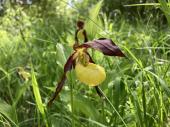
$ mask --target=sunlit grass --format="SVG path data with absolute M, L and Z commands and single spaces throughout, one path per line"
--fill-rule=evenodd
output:
M 99 86 L 107 99 L 99 98 L 94 88 L 79 82 L 76 78 L 74 70 L 68 74 L 68 79 L 64 87 L 59 96 L 51 107 L 45 107 L 55 89 L 57 82 L 59 82 L 63 72 L 63 67 L 65 62 L 72 50 L 69 44 L 68 40 L 74 40 L 74 24 L 68 27 L 73 28 L 63 32 L 65 28 L 59 27 L 60 22 L 51 25 L 51 27 L 40 24 L 34 25 L 29 32 L 33 34 L 24 41 L 20 34 L 16 35 L 9 32 L 1 32 L 0 39 L 0 89 L 0 126 L 9 127 L 15 126 L 22 127 L 34 126 L 65 127 L 75 126 L 90 127 L 122 126 L 133 127 L 158 127 L 169 126 L 170 113 L 170 85 L 170 65 L 169 56 L 170 52 L 169 47 L 170 31 L 167 29 L 159 29 L 150 22 L 147 25 L 138 19 L 136 24 L 130 23 L 123 17 L 119 22 L 107 18 L 104 14 L 99 17 L 98 13 L 101 3 L 97 4 L 95 22 L 100 26 L 96 26 L 88 18 L 87 23 L 87 33 L 89 25 L 93 25 L 97 30 L 92 29 L 90 32 L 90 38 L 98 38 L 102 36 L 112 38 L 115 43 L 119 46 L 126 56 L 126 58 L 104 57 L 101 53 L 97 52 L 89 51 L 93 56 L 96 63 L 104 67 L 107 75 L 106 80 Z M 22 75 L 18 75 L 18 68 L 23 68 L 25 72 L 30 74 L 27 80 L 22 77 Z

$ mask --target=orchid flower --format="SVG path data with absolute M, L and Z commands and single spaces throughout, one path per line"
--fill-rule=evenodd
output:
M 51 105 L 52 103 L 58 95 L 62 88 L 66 80 L 66 74 L 67 72 L 73 70 L 71 69 L 75 69 L 76 76 L 79 81 L 87 85 L 95 87 L 96 90 L 99 96 L 102 96 L 102 94 L 99 89 L 98 86 L 100 84 L 104 81 L 106 77 L 106 73 L 104 68 L 102 66 L 95 64 L 87 50 L 90 48 L 93 49 L 97 50 L 101 52 L 105 55 L 110 56 L 114 56 L 125 57 L 125 56 L 121 51 L 117 45 L 110 39 L 104 38 L 100 38 L 96 40 L 85 42 L 87 41 L 86 32 L 82 32 L 84 36 L 85 43 L 84 43 L 80 45 L 78 44 L 78 40 L 77 35 L 79 31 L 82 31 L 84 24 L 84 23 L 80 21 L 76 23 L 79 29 L 76 32 L 75 42 L 76 46 L 74 44 L 74 51 L 69 57 L 64 67 L 64 73 L 60 81 L 57 85 L 56 90 L 54 94 L 48 103 L 48 105 Z

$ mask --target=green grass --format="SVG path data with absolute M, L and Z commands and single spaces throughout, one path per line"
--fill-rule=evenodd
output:
M 62 21 L 63 27 L 60 26 L 61 21 L 57 21 L 54 17 L 50 25 L 46 25 L 46 20 L 31 25 L 25 29 L 24 35 L 25 40 L 20 33 L 14 34 L 12 23 L 7 25 L 13 30 L 7 30 L 5 26 L 0 31 L 0 107 L 0 126 L 5 127 L 27 127 L 31 126 L 62 127 L 108 127 L 166 127 L 170 126 L 170 85 L 170 63 L 169 59 L 170 49 L 169 50 L 170 33 L 169 29 L 161 29 L 154 25 L 150 20 L 147 24 L 140 20 L 135 23 L 130 22 L 124 18 L 117 20 L 111 20 L 104 14 L 98 14 L 102 4 L 99 2 L 90 12 L 89 17 L 86 21 L 86 28 L 89 38 L 92 39 L 103 37 L 111 38 L 121 49 L 127 57 L 123 58 L 103 56 L 100 52 L 89 51 L 92 55 L 96 63 L 104 67 L 107 73 L 107 79 L 99 86 L 107 99 L 103 99 L 98 96 L 94 88 L 89 87 L 79 82 L 76 78 L 74 70 L 67 74 L 68 78 L 60 94 L 51 107 L 47 107 L 46 105 L 52 94 L 63 73 L 63 67 L 66 60 L 72 51 L 71 45 L 74 40 L 74 35 L 75 25 L 73 21 L 67 21 L 66 14 Z M 22 22 L 31 22 L 29 19 Z M 88 29 L 91 31 L 88 34 Z

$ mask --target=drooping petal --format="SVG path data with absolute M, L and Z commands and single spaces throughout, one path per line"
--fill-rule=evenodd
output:
M 55 92 L 50 100 L 49 99 L 48 106 L 50 106 L 58 95 L 60 91 L 61 91 L 64 84 L 66 80 L 66 75 L 67 71 L 70 71 L 73 67 L 75 59 L 76 59 L 75 54 L 77 52 L 74 52 L 68 59 L 64 67 L 64 74 L 63 74 L 61 79 L 59 83 L 58 81 L 58 84 L 55 86 L 57 86 Z
M 100 39 L 91 41 L 89 42 L 87 42 L 79 46 L 79 47 L 92 48 L 100 51 L 105 55 L 114 56 L 125 57 L 125 56 L 122 52 L 119 47 L 115 45 L 115 44 L 111 39 L 101 38 Z
M 55 92 L 50 100 L 49 99 L 48 106 L 50 106 L 58 95 L 60 91 L 61 91 L 64 84 L 66 80 L 66 73 L 64 73 L 61 80 L 57 85 Z

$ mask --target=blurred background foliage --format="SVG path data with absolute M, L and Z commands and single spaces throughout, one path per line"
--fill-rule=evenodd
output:
M 169 59 L 170 49 L 170 32 L 169 27 L 170 21 L 169 12 L 170 14 L 169 0 L 105 0 L 101 1 L 97 0 L 0 0 L 0 96 L 0 126 L 9 127 L 38 127 L 68 127 L 72 126 L 79 127 L 121 127 L 125 126 L 132 127 L 166 127 L 170 126 L 170 105 L 169 101 L 170 93 L 170 63 Z M 70 53 L 73 52 L 72 48 L 76 26 L 76 21 L 79 19 L 84 20 L 89 40 L 96 39 L 102 37 L 111 38 L 121 49 L 126 54 L 127 58 L 108 57 L 99 52 L 89 51 L 96 63 L 104 66 L 107 72 L 107 79 L 101 84 L 101 88 L 108 98 L 109 102 L 98 97 L 95 90 L 77 81 L 73 70 L 68 75 L 68 80 L 59 96 L 52 107 L 48 108 L 46 104 L 54 91 L 56 83 L 59 82 L 63 72 L 63 67 Z

